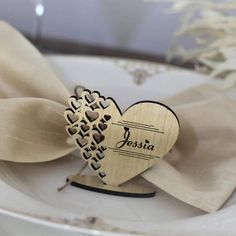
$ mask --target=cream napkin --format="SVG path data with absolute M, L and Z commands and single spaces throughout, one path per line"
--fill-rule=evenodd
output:
M 21 162 L 40 162 L 52 160 L 64 156 L 76 148 L 67 144 L 67 134 L 64 127 L 66 123 L 64 119 L 63 114 L 68 98 L 70 94 L 65 87 L 51 70 L 41 55 L 21 34 L 4 22 L 0 22 L 0 112 L 1 116 L 0 121 L 0 131 L 1 135 L 0 150 L 0 159 Z
M 164 102 L 172 107 L 178 114 L 181 126 L 180 135 L 177 143 L 171 152 L 153 168 L 143 173 L 143 177 L 168 193 L 181 200 L 205 211 L 211 212 L 217 210 L 227 200 L 234 190 L 236 185 L 236 148 L 234 144 L 236 136 L 236 103 L 223 95 L 214 88 L 208 85 L 204 85 L 187 91 L 165 101 Z M 38 51 L 19 33 L 5 23 L 0 22 L 0 110 L 1 114 L 0 123 L 1 140 L 0 145 L 0 159 L 17 162 L 43 162 L 59 158 L 66 155 L 76 149 L 74 145 L 67 142 L 67 136 L 63 114 L 69 96 L 69 92 L 47 65 Z
M 208 212 L 213 212 L 220 208 L 233 192 L 236 186 L 236 147 L 235 143 L 236 137 L 236 102 L 229 99 L 214 88 L 209 85 L 202 85 L 184 92 L 165 101 L 165 103 L 173 108 L 179 117 L 180 123 L 180 136 L 172 151 L 153 168 L 143 174 L 144 178 L 175 197 L 183 201 Z

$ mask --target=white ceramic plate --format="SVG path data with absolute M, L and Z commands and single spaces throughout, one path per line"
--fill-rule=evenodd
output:
M 202 211 L 184 203 L 159 190 L 155 198 L 139 199 L 107 195 L 88 191 L 73 187 L 69 187 L 65 191 L 58 193 L 56 189 L 64 183 L 66 176 L 76 173 L 81 163 L 78 157 L 69 156 L 52 162 L 39 164 L 17 164 L 6 162 L 0 162 L 0 187 L 1 191 L 0 200 L 0 230 L 6 234 L 17 233 L 22 234 L 26 233 L 38 235 L 43 234 L 68 235 L 112 235 L 178 235 L 217 235 L 236 234 L 236 214 L 235 195 L 230 199 L 222 210 L 212 214 L 207 214 Z M 122 110 L 138 100 L 160 100 L 190 87 L 209 81 L 207 77 L 188 71 L 151 63 L 103 58 L 51 56 L 47 59 L 71 90 L 77 84 L 81 84 L 90 89 L 100 91 L 103 95 L 115 97 Z M 13 223 L 15 227 L 11 227 Z

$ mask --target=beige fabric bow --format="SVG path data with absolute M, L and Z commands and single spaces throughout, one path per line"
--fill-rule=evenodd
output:
M 236 103 L 221 94 L 214 88 L 208 85 L 204 85 L 187 91 L 165 101 L 169 105 L 178 113 L 181 125 L 180 136 L 173 150 L 153 168 L 143 173 L 143 177 L 157 186 L 180 200 L 206 211 L 211 212 L 219 209 L 234 191 L 236 184 L 236 148 L 234 142 L 236 138 Z M 64 110 L 67 105 L 67 100 L 70 94 L 54 73 L 50 69 L 38 51 L 20 34 L 8 25 L 1 21 L 0 26 L 0 108 L 1 115 L 0 124 L 1 139 L 0 146 L 0 159 L 17 162 L 44 162 L 59 158 L 68 154 L 76 149 L 74 145 L 67 142 L 68 135 L 65 130 L 65 121 L 63 115 Z

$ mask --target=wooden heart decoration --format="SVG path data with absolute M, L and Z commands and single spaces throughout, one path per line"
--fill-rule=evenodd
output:
M 143 172 L 154 165 L 171 150 L 177 139 L 179 131 L 179 123 L 177 117 L 171 109 L 164 105 L 156 102 L 145 101 L 137 103 L 128 108 L 125 112 L 121 113 L 115 102 L 110 98 L 106 99 L 97 92 L 92 92 L 85 90 L 79 99 L 73 96 L 69 99 L 69 108 L 65 110 L 64 116 L 68 124 L 66 128 L 68 132 L 80 149 L 81 155 L 91 168 L 103 182 L 109 185 L 117 186 L 127 181 Z

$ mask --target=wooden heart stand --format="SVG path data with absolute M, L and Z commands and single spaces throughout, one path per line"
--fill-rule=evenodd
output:
M 88 90 L 84 90 L 80 97 L 72 96 L 69 100 L 69 108 L 65 110 L 64 115 L 67 122 L 66 130 L 73 139 L 80 151 L 82 158 L 96 175 L 86 175 L 72 176 L 67 179 L 71 184 L 78 187 L 99 192 L 117 195 L 135 197 L 150 197 L 155 195 L 155 187 L 151 185 L 139 176 L 142 173 L 154 165 L 171 150 L 177 139 L 179 131 L 179 124 L 178 119 L 174 112 L 166 106 L 157 102 L 143 101 L 135 104 L 128 108 L 125 112 L 121 112 L 113 99 L 103 97 L 97 92 L 92 92 Z

